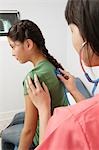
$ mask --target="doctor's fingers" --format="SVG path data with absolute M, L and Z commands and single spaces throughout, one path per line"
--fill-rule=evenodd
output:
M 65 73 L 69 73 L 67 71 L 60 68 L 59 67 L 60 72 L 64 75 Z
M 50 95 L 47 85 L 43 82 L 42 81 L 42 85 L 45 92 L 49 95 Z
M 73 81 L 74 79 L 75 81 L 75 77 L 69 73 L 67 73 L 63 75 L 57 74 L 59 75 L 57 75 L 60 80 L 64 83 L 68 83 L 67 84 Z
M 30 89 L 27 79 L 26 81 L 25 79 L 26 89 L 27 87 L 27 92 L 29 96 L 30 98 L 32 94 L 32 92 L 31 87 Z
M 60 80 L 65 84 L 68 80 L 63 76 L 59 74 L 57 75 Z
M 71 74 L 65 70 L 59 69 L 61 73 L 64 77 L 64 78 L 68 80 L 69 78 L 70 75 L 71 77 Z
M 34 93 L 36 89 L 35 90 L 35 85 L 33 84 L 31 79 L 30 76 L 28 76 L 26 81 L 25 81 L 27 89 L 28 94 L 29 94 L 33 93 L 34 95 Z
M 44 89 L 42 87 L 36 74 L 34 74 L 34 81 L 36 88 L 37 91 L 42 91 Z

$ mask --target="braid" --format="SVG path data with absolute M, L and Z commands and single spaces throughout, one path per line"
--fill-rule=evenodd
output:
M 59 63 L 57 61 L 52 55 L 51 56 L 45 46 L 43 46 L 42 51 L 43 53 L 47 58 L 56 68 L 60 68 L 63 69 L 62 65 Z

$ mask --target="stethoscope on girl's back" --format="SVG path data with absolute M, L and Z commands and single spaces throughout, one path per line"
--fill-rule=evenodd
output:
M 94 94 L 99 82 L 99 78 L 95 80 L 91 79 L 87 72 L 85 70 L 82 64 L 81 58 L 82 50 L 87 43 L 88 42 L 84 42 L 81 47 L 80 50 L 80 62 L 81 66 L 86 78 L 87 78 L 88 81 L 94 84 L 91 94 L 93 97 L 94 95 Z

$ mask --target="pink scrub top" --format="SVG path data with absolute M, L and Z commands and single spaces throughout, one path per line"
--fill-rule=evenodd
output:
M 49 121 L 47 128 L 46 133 L 44 140 L 35 150 L 99 150 L 99 108 L 99 94 L 97 94 L 97 95 L 87 100 L 85 100 L 76 104 L 72 106 L 56 108 L 53 115 Z

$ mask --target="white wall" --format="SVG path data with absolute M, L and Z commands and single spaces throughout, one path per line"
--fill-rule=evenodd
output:
M 86 81 L 80 68 L 79 62 L 79 58 L 75 51 L 74 51 L 72 47 L 70 33 L 64 17 L 64 12 L 66 4 L 66 0 L 15 0 L 0 0 L 0 10 L 12 10 L 16 10 L 20 11 L 21 19 L 30 19 L 37 23 L 40 28 L 41 29 L 46 40 L 46 46 L 49 50 L 63 65 L 68 70 L 73 74 L 77 76 L 81 76 L 81 77 L 84 81 L 86 84 Z M 32 66 L 29 64 L 20 65 L 11 55 L 11 50 L 5 37 L 0 37 L 0 112 L 5 112 L 19 110 L 24 108 L 24 100 L 23 93 L 22 82 L 26 74 L 30 69 Z M 89 84 L 86 85 L 89 87 Z

